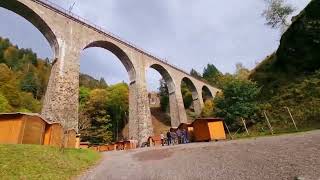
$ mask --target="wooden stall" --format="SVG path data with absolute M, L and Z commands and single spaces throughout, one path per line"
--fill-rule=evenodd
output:
M 161 136 L 159 135 L 155 136 L 150 137 L 152 138 L 153 142 L 151 142 L 151 146 L 161 146 Z
M 102 152 L 109 151 L 109 146 L 107 145 L 100 145 L 99 147 L 99 151 Z
M 46 145 L 60 147 L 62 143 L 63 132 L 63 128 L 61 124 L 57 123 L 50 123 L 52 124 L 47 124 L 45 131 L 44 138 L 44 143 L 42 144 Z
M 128 150 L 132 149 L 132 145 L 130 141 L 124 141 L 124 150 Z
M 4 114 L 0 114 L 0 143 L 5 144 L 43 144 L 44 140 L 44 134 L 46 127 L 47 123 L 39 114 L 29 113 L 2 113 Z
M 89 148 L 89 144 L 91 143 L 87 142 L 80 142 L 79 147 L 79 149 L 88 149 Z
M 226 136 L 223 123 L 223 119 L 221 118 L 198 118 L 200 119 L 196 119 L 192 124 L 193 128 L 194 141 L 195 141 L 199 142 L 204 141 L 221 140 L 226 139 Z
M 194 138 L 193 129 L 193 125 L 190 123 L 181 123 L 178 128 L 178 129 L 183 130 L 183 129 L 187 131 L 188 132 L 187 136 L 188 135 L 189 142 L 192 142 Z
M 76 146 L 76 142 L 77 134 L 75 130 L 73 129 L 69 129 L 71 130 L 66 131 L 65 136 L 65 147 L 68 148 L 75 148 Z
M 116 149 L 116 150 L 120 151 L 118 150 L 124 150 L 124 141 L 119 141 L 115 143 Z

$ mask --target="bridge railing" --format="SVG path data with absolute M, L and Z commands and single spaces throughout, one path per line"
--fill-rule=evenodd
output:
M 131 47 L 140 52 L 150 57 L 167 65 L 185 74 L 190 75 L 189 73 L 179 68 L 175 65 L 171 64 L 166 60 L 157 56 L 156 56 L 149 52 L 139 47 L 128 41 L 123 39 L 118 36 L 95 24 L 90 22 L 90 21 L 76 14 L 71 12 L 60 6 L 48 0 L 31 0 L 37 3 L 40 3 L 50 9 L 56 11 L 61 14 L 67 17 L 75 20 L 84 25 L 88 27 L 113 39 L 121 43 Z M 201 79 L 195 78 L 202 82 L 207 83 Z

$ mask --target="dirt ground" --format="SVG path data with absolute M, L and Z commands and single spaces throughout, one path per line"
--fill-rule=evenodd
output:
M 289 179 L 320 180 L 320 130 L 308 132 L 269 137 L 264 137 L 249 139 L 203 143 L 195 143 L 191 144 L 166 147 L 156 147 L 117 152 L 106 152 L 101 163 L 81 176 L 78 180 L 124 180 L 128 179 L 133 180 L 156 180 L 160 179 L 171 180 L 204 180 L 208 179 L 237 180 L 247 180 L 251 179 L 255 180 L 272 179 Z

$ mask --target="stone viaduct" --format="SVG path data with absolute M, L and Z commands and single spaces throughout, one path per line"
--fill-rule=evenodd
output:
M 129 75 L 129 136 L 142 142 L 149 136 L 153 134 L 146 82 L 145 73 L 148 68 L 152 68 L 158 71 L 164 78 L 168 86 L 169 94 L 171 123 L 174 128 L 181 123 L 187 122 L 187 118 L 181 92 L 181 82 L 185 81 L 192 90 L 193 102 L 196 114 L 200 114 L 203 103 L 202 91 L 206 90 L 214 97 L 219 90 L 201 81 L 194 78 L 187 73 L 148 53 L 128 42 L 122 40 L 116 36 L 109 33 L 70 12 L 63 9 L 46 0 L 0 0 L 0 7 L 7 9 L 23 17 L 35 26 L 45 37 L 51 46 L 54 53 L 54 58 L 53 65 L 41 114 L 50 121 L 59 121 L 67 128 L 77 128 L 78 122 L 78 102 L 80 59 L 80 54 L 84 49 L 92 47 L 98 47 L 106 49 L 116 55 L 125 67 Z

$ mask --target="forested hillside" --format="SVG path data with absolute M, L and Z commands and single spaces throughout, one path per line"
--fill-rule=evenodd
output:
M 261 103 L 266 103 L 264 108 L 269 111 L 273 121 L 281 126 L 287 127 L 286 123 L 289 119 L 284 107 L 289 107 L 293 112 L 294 116 L 300 125 L 307 128 L 320 127 L 320 41 L 320 1 L 313 0 L 298 16 L 294 17 L 294 21 L 287 31 L 282 36 L 278 50 L 274 53 L 266 58 L 263 62 L 254 69 L 250 75 L 250 79 L 257 82 L 262 88 L 259 97 Z
M 20 49 L 16 46 L 12 45 L 8 39 L 4 39 L 0 37 L 0 106 L 0 112 L 14 112 L 18 111 L 23 112 L 39 112 L 41 108 L 41 99 L 43 98 L 46 88 L 50 72 L 51 66 L 48 59 L 45 60 L 39 59 L 35 53 L 33 53 L 31 49 Z

